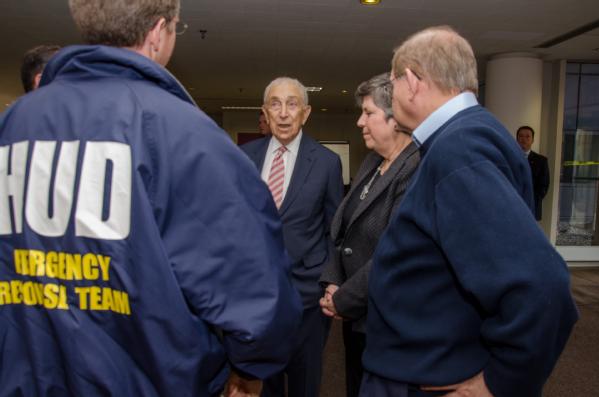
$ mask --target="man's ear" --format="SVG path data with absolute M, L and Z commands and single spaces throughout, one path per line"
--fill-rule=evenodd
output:
M 265 117 L 265 122 L 266 120 L 267 125 L 270 125 L 270 121 L 269 116 L 267 112 L 266 106 L 264 104 L 261 109 L 262 112 Z
M 304 108 L 302 124 L 302 126 L 305 124 L 311 112 L 311 106 L 307 105 Z
M 41 72 L 34 75 L 33 84 L 33 88 L 34 90 L 38 88 L 39 86 L 40 81 L 41 81 L 42 74 Z
M 148 33 L 146 37 L 146 43 L 149 45 L 150 51 L 152 54 L 159 51 L 161 43 L 161 30 L 166 28 L 166 21 L 164 17 L 161 17 L 152 28 Z
M 422 80 L 418 77 L 408 68 L 406 68 L 405 71 L 405 76 L 408 87 L 410 94 L 410 99 L 411 99 L 418 93 L 421 88 Z

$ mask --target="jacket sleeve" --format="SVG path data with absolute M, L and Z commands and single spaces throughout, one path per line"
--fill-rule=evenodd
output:
M 345 319 L 358 320 L 366 315 L 368 303 L 368 278 L 372 265 L 372 259 L 371 259 L 363 266 L 350 278 L 344 283 L 340 287 L 333 296 L 333 301 L 338 314 Z
M 337 208 L 334 216 L 327 228 L 330 232 L 326 235 L 330 239 L 329 243 L 333 248 L 331 252 L 328 256 L 327 261 L 323 269 L 319 282 L 325 289 L 328 284 L 341 285 L 346 279 L 345 271 L 342 267 L 340 260 L 339 252 L 335 242 L 336 236 L 332 235 L 333 224 L 342 222 L 343 212 L 341 203 Z
M 343 184 L 341 160 L 338 155 L 334 155 L 335 161 L 331 164 L 331 168 L 328 173 L 328 180 L 326 190 L 324 206 L 324 219 L 326 230 L 326 236 L 329 248 L 328 257 L 332 258 L 335 250 L 333 241 L 332 243 L 330 232 L 332 221 L 343 197 Z
M 290 353 L 290 336 L 297 330 L 301 316 L 301 304 L 297 293 L 291 283 L 289 260 L 284 250 L 281 225 L 269 192 L 250 160 L 216 126 L 200 132 L 196 129 L 170 145 L 169 152 L 178 154 L 169 159 L 170 173 L 162 178 L 167 180 L 169 193 L 162 228 L 163 241 L 182 292 L 192 311 L 200 318 L 219 330 L 229 361 L 241 374 L 262 379 L 281 370 L 287 363 Z
M 540 395 L 542 387 L 563 349 L 577 317 L 577 312 L 569 289 L 569 275 L 564 261 L 550 244 L 537 224 L 524 200 L 520 197 L 504 173 L 490 161 L 482 161 L 452 172 L 435 186 L 435 202 L 437 238 L 452 267 L 458 284 L 472 300 L 482 319 L 480 334 L 489 350 L 490 358 L 483 370 L 486 383 L 495 397 Z
M 325 287 L 329 284 L 333 284 L 338 286 L 342 284 L 346 279 L 344 271 L 339 260 L 339 254 L 336 248 L 335 248 L 332 255 L 330 255 L 325 265 L 321 276 L 319 282 Z

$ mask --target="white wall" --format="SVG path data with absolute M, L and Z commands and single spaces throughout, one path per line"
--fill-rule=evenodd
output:
M 541 114 L 543 90 L 543 61 L 533 54 L 519 53 L 496 55 L 487 62 L 485 94 L 485 105 L 515 137 L 518 126 L 529 125 L 538 133 L 541 126 Z M 535 138 L 532 149 L 538 152 L 542 138 L 541 134 L 535 134 Z
M 543 100 L 541 126 L 542 143 L 539 150 L 546 155 L 548 159 L 550 174 L 550 184 L 548 192 L 543 202 L 542 226 L 548 235 L 551 242 L 555 245 L 557 234 L 557 224 L 558 218 L 560 178 L 562 157 L 563 124 L 565 77 L 566 61 L 545 62 L 543 66 Z

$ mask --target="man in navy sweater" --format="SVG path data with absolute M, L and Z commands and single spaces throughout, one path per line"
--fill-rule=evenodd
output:
M 542 388 L 566 342 L 578 315 L 569 288 L 569 275 L 565 263 L 545 237 L 532 215 L 533 191 L 529 166 L 515 140 L 489 112 L 477 104 L 476 60 L 469 43 L 449 27 L 435 27 L 416 33 L 396 49 L 392 63 L 393 113 L 399 124 L 411 132 L 421 151 L 421 164 L 375 253 L 369 288 L 370 293 L 367 326 L 367 345 L 363 359 L 365 372 L 360 396 L 425 396 L 429 395 L 519 397 L 541 396 Z

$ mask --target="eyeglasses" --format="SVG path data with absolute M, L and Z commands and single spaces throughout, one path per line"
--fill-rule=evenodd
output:
M 392 84 L 395 80 L 399 80 L 405 77 L 406 75 L 406 73 L 405 72 L 401 74 L 398 76 L 394 76 L 393 72 L 390 72 L 390 81 Z M 419 80 L 423 80 L 422 79 L 418 73 L 414 72 L 415 71 L 411 69 L 407 69 L 410 70 L 413 75 Z
M 185 23 L 181 21 L 177 21 L 175 27 L 175 34 L 179 36 L 184 34 L 188 28 L 188 24 Z
M 291 98 L 285 102 L 285 106 L 288 111 L 294 112 L 303 107 L 302 103 L 296 98 Z M 284 104 L 278 99 L 270 99 L 266 104 L 267 108 L 272 111 L 277 112 L 281 110 Z

